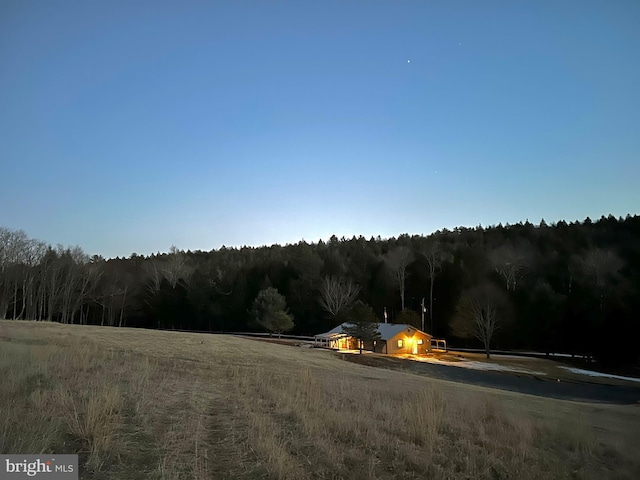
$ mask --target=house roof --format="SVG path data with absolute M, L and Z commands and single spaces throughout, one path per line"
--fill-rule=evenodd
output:
M 406 324 L 380 323 L 378 325 L 378 331 L 381 336 L 381 340 L 387 340 L 404 331 L 410 333 L 420 332 L 426 335 L 431 336 L 410 325 Z M 346 335 L 342 328 L 346 322 L 325 333 L 316 335 L 317 338 L 338 338 Z

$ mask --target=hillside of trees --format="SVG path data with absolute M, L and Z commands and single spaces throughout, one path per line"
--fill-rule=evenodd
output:
M 381 322 L 386 310 L 389 321 L 419 321 L 425 302 L 425 330 L 458 346 L 481 346 L 474 338 L 463 338 L 455 324 L 473 297 L 491 298 L 501 321 L 492 343 L 500 349 L 529 349 L 592 355 L 606 364 L 638 362 L 640 329 L 640 215 L 623 218 L 609 217 L 572 223 L 538 224 L 525 223 L 438 231 L 428 236 L 403 236 L 389 239 L 342 238 L 311 244 L 303 242 L 284 246 L 229 248 L 207 251 L 181 251 L 172 247 L 170 253 L 110 259 L 87 255 L 78 247 L 54 247 L 29 237 L 23 232 L 0 227 L 0 318 L 55 321 L 64 323 L 231 332 L 261 330 L 251 312 L 259 292 L 272 287 L 285 298 L 286 312 L 296 323 L 291 333 L 312 334 L 327 331 L 341 321 L 343 313 L 354 301 L 371 307 Z

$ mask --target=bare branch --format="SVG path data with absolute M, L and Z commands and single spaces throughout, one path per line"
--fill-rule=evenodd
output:
M 403 245 L 395 248 L 388 253 L 385 258 L 385 262 L 387 266 L 391 271 L 394 276 L 396 283 L 400 290 L 402 310 L 405 310 L 405 290 L 406 280 L 408 276 L 407 272 L 407 268 L 414 258 L 413 253 L 409 247 Z
M 321 295 L 320 304 L 324 310 L 334 317 L 337 317 L 340 312 L 355 301 L 360 291 L 360 287 L 353 282 L 352 280 L 334 276 L 324 278 L 320 291 Z
M 489 260 L 496 272 L 502 276 L 505 280 L 507 290 L 515 291 L 518 281 L 523 277 L 531 262 L 531 255 L 528 248 L 524 246 L 519 247 L 515 247 L 509 243 L 505 244 L 492 251 L 489 255 Z

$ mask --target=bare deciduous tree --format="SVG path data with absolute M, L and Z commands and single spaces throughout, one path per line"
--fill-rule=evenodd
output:
M 8 269 L 10 253 L 9 253 L 12 234 L 13 232 L 4 227 L 0 227 L 0 319 L 5 319 L 7 311 L 9 305 L 7 269 Z
M 31 239 L 29 242 L 29 247 L 25 261 L 26 269 L 24 280 L 23 279 L 22 309 L 25 319 L 33 319 L 42 318 L 38 315 L 39 297 L 39 271 L 41 262 L 47 250 L 47 245 L 43 242 Z
M 491 343 L 494 336 L 508 318 L 506 308 L 505 294 L 492 284 L 483 284 L 469 290 L 463 294 L 458 305 L 456 315 L 451 325 L 452 333 L 461 338 L 468 338 L 475 337 L 483 344 L 487 358 L 490 358 Z
M 79 313 L 79 323 L 82 324 L 86 323 L 83 319 L 87 317 L 87 312 L 84 312 L 84 306 L 88 299 L 91 298 L 93 292 L 97 287 L 100 279 L 103 273 L 100 269 L 99 264 L 93 263 L 89 263 L 85 260 L 81 265 L 79 279 L 79 289 L 76 294 L 75 301 L 73 305 L 71 320 L 73 324 L 76 313 Z M 87 305 L 86 310 L 90 307 Z
M 65 278 L 65 268 L 63 256 L 65 252 L 63 245 L 57 245 L 55 249 L 50 249 L 45 256 L 45 267 L 44 274 L 47 275 L 43 277 L 45 283 L 44 298 L 46 298 L 46 317 L 47 321 L 52 321 L 54 317 L 62 306 L 62 301 Z
M 507 291 L 515 291 L 518 282 L 523 276 L 530 263 L 531 257 L 528 247 L 524 246 L 515 247 L 510 243 L 506 243 L 489 253 L 489 260 L 493 268 L 499 274 L 505 279 Z
M 186 288 L 189 285 L 191 277 L 194 271 L 193 267 L 189 265 L 188 260 L 184 252 L 179 250 L 174 246 L 172 246 L 167 259 L 163 263 L 162 272 L 165 278 L 174 290 L 179 283 Z
M 29 255 L 30 240 L 24 231 L 12 231 L 2 227 L 0 230 L 0 318 L 5 318 L 10 305 L 13 305 L 13 309 L 12 318 L 17 318 L 18 298 L 18 289 L 25 279 L 26 273 L 25 263 Z
M 434 335 L 433 312 L 433 294 L 435 279 L 441 271 L 442 265 L 445 261 L 450 261 L 451 255 L 445 251 L 442 245 L 438 242 L 430 242 L 424 249 L 422 253 L 427 262 L 428 274 L 430 280 L 429 297 L 429 315 L 431 327 L 431 334 Z
M 615 252 L 609 249 L 604 249 L 594 248 L 586 253 L 584 257 L 580 258 L 579 263 L 582 272 L 589 280 L 597 290 L 600 296 L 600 310 L 603 310 L 604 296 L 604 290 L 611 281 L 623 266 L 623 262 Z
M 590 277 L 594 285 L 599 288 L 603 287 L 616 275 L 623 265 L 622 261 L 615 252 L 609 249 L 602 249 L 596 248 L 589 251 L 582 259 L 582 265 L 584 273 Z
M 335 318 L 347 307 L 351 305 L 356 299 L 360 291 L 360 287 L 354 283 L 351 279 L 346 279 L 342 277 L 328 276 L 323 279 L 320 291 L 321 295 L 320 304 L 325 311 Z
M 392 273 L 395 282 L 400 290 L 401 306 L 402 306 L 401 310 L 405 310 L 405 290 L 406 280 L 408 276 L 407 269 L 408 265 L 412 262 L 414 258 L 413 253 L 409 247 L 403 245 L 395 248 L 388 253 L 385 257 L 385 263 Z
M 160 290 L 163 277 L 162 268 L 159 261 L 156 259 L 151 259 L 143 264 L 143 269 L 145 273 L 146 279 L 146 287 L 149 292 L 153 295 L 157 294 Z

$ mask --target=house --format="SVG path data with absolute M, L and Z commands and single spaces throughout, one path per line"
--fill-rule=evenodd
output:
M 432 336 L 410 325 L 406 324 L 379 323 L 378 328 L 380 338 L 372 342 L 365 342 L 363 349 L 379 353 L 392 354 L 424 354 L 431 351 Z M 325 333 L 314 336 L 314 344 L 318 346 L 336 349 L 352 349 L 354 350 L 358 348 L 358 340 L 345 334 L 343 330 L 344 323 Z

